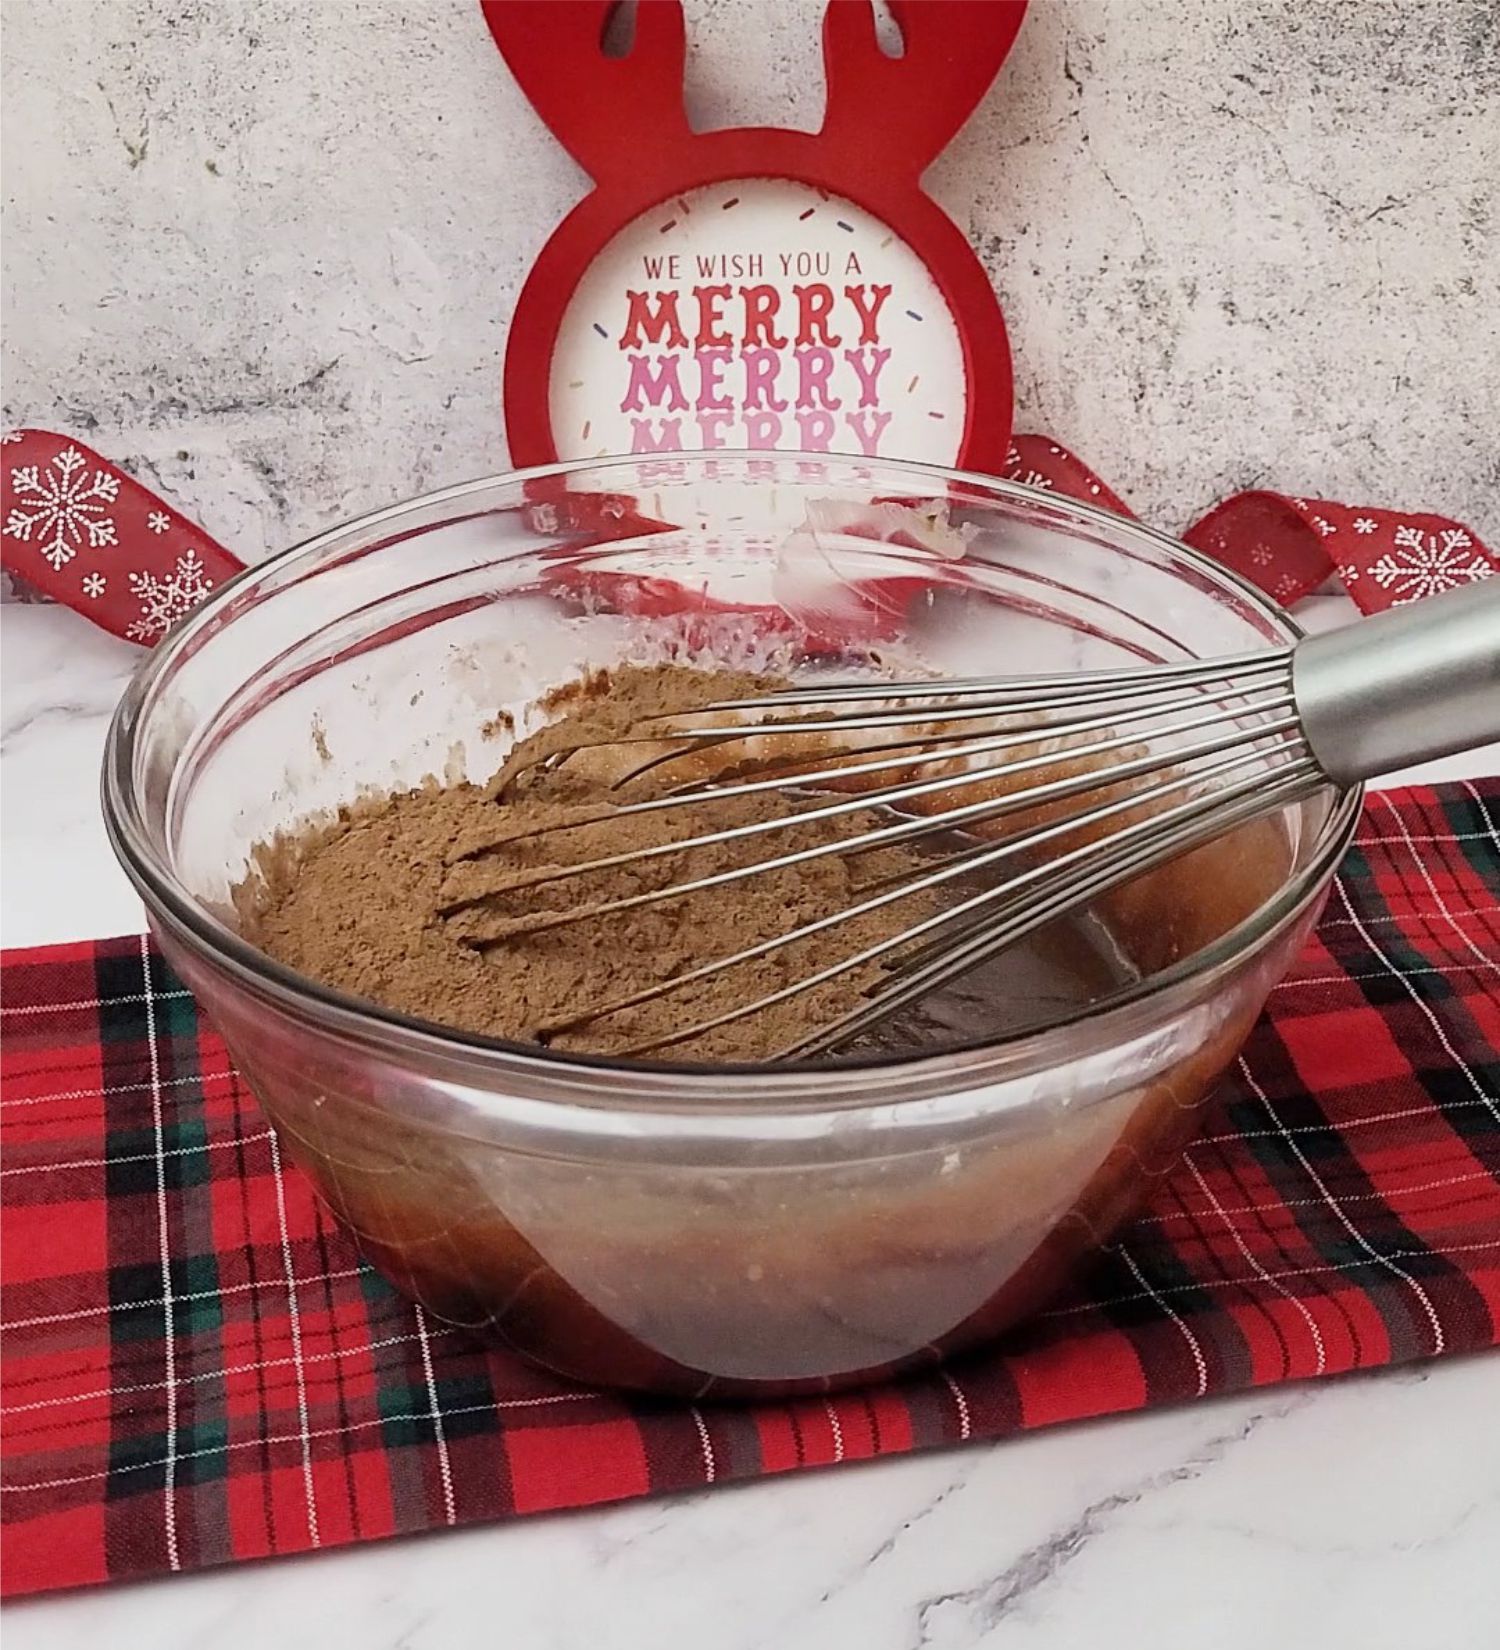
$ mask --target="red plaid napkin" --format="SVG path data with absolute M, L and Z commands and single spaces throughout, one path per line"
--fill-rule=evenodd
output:
M 3 1354 L 0 1358 L 5 1590 L 15 1595 L 638 1496 L 977 1438 L 1265 1384 L 1490 1347 L 1500 1338 L 1500 780 L 1374 797 L 1315 939 L 1272 1002 L 1202 1135 L 1153 1205 L 1066 1298 L 998 1346 L 929 1376 L 836 1397 L 728 1409 L 649 1401 L 570 1387 L 427 1320 L 362 1265 L 278 1148 L 215 1035 L 143 937 L 14 953 L 4 959 Z

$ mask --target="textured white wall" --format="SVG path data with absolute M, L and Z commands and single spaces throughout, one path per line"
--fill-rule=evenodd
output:
M 71 429 L 155 483 L 238 551 L 252 557 L 338 517 L 505 464 L 498 382 L 508 314 L 526 266 L 586 182 L 524 104 L 469 0 L 3 0 L 5 421 Z M 1500 4 L 1495 0 L 1035 0 L 1015 52 L 979 113 L 932 170 L 931 190 L 967 230 L 1003 298 L 1015 347 L 1020 421 L 1070 442 L 1157 523 L 1176 527 L 1228 490 L 1266 480 L 1296 492 L 1439 509 L 1500 538 L 1500 257 Z M 700 126 L 760 119 L 818 124 L 818 0 L 686 0 L 693 40 L 689 103 Z

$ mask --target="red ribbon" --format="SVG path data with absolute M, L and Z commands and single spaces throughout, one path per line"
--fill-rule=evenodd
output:
M 0 449 L 0 566 L 18 582 L 74 609 L 115 635 L 150 646 L 222 581 L 241 568 L 241 561 L 163 500 L 81 442 L 48 431 L 22 430 L 6 434 Z M 1462 524 L 1445 517 L 1253 491 L 1234 495 L 1182 534 L 1186 542 L 1234 570 L 1288 607 L 1336 577 L 1366 614 L 1483 579 L 1500 571 L 1500 559 Z M 1016 436 L 1005 475 L 1129 516 L 1127 505 L 1078 459 L 1045 436 Z
M 150 646 L 215 587 L 244 564 L 159 497 L 81 442 L 51 432 L 27 429 L 7 433 L 0 444 L 0 566 L 18 582 L 76 610 L 102 628 L 125 639 Z
M 1288 607 L 1336 577 L 1363 613 L 1373 613 L 1500 573 L 1500 559 L 1461 523 L 1435 514 L 1363 507 L 1257 490 L 1236 494 L 1219 505 L 1181 534 L 1185 542 L 1232 569 Z M 1130 509 L 1075 456 L 1042 435 L 1016 436 L 1006 469 L 1007 478 L 1056 491 L 1129 517 Z

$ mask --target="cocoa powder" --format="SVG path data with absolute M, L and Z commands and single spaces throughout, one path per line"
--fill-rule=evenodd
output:
M 919 851 L 905 845 L 834 854 L 619 911 L 599 908 L 673 884 L 714 878 L 737 867 L 846 840 L 890 820 L 866 808 L 556 878 L 548 873 L 705 833 L 739 831 L 805 811 L 819 798 L 772 790 L 663 811 L 627 811 L 677 786 L 763 765 L 778 755 L 764 740 L 687 746 L 663 743 L 647 719 L 765 690 L 766 679 L 671 666 L 600 673 L 552 697 L 557 718 L 518 745 L 488 785 L 436 784 L 348 807 L 332 822 L 265 844 L 234 898 L 244 935 L 282 963 L 326 985 L 413 1016 L 476 1033 L 574 1050 L 621 1055 L 648 1043 L 659 1058 L 759 1060 L 858 1003 L 895 957 L 867 961 L 803 992 L 689 1037 L 676 1036 L 861 953 L 938 909 L 935 895 L 915 895 L 762 953 L 642 1003 L 572 1026 L 564 1022 L 856 905 L 874 889 L 923 866 Z M 712 726 L 711 712 L 682 722 Z M 534 927 L 563 914 L 578 920 Z

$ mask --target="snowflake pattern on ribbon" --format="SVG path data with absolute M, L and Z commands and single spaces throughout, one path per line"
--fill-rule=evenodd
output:
M 1185 543 L 1227 566 L 1288 607 L 1337 578 L 1362 613 L 1373 613 L 1482 580 L 1500 572 L 1500 558 L 1459 522 L 1442 517 L 1252 488 L 1227 498 L 1182 532 Z M 1041 436 L 1020 431 L 1012 440 L 1005 475 L 1035 484 L 1038 471 L 1060 493 L 1081 500 L 1098 502 L 1128 518 L 1133 514 L 1079 459 Z
M 49 431 L 23 428 L 7 432 L 0 464 L 0 566 L 4 575 L 3 599 L 62 601 L 113 635 L 147 646 L 156 642 L 203 597 L 240 569 L 242 562 L 119 467 L 81 441 Z
M 1405 524 L 1394 531 L 1394 549 L 1371 564 L 1370 574 L 1382 588 L 1391 592 L 1393 605 L 1401 605 L 1490 577 L 1494 567 L 1478 553 L 1470 535 L 1460 527 L 1427 532 Z
M 149 572 L 131 572 L 128 576 L 130 589 L 139 599 L 142 615 L 127 628 L 128 638 L 150 645 L 161 639 L 176 622 L 192 610 L 213 589 L 213 581 L 207 577 L 202 561 L 195 550 L 190 549 L 178 555 L 173 571 L 164 575 Z
M 46 465 L 24 465 L 11 469 L 11 490 L 15 502 L 4 522 L 3 534 L 29 544 L 35 539 L 37 552 L 54 571 L 60 571 L 83 548 L 97 549 L 117 543 L 117 531 L 112 509 L 119 495 L 119 479 L 99 468 L 91 470 L 81 451 L 71 446 L 54 455 Z

